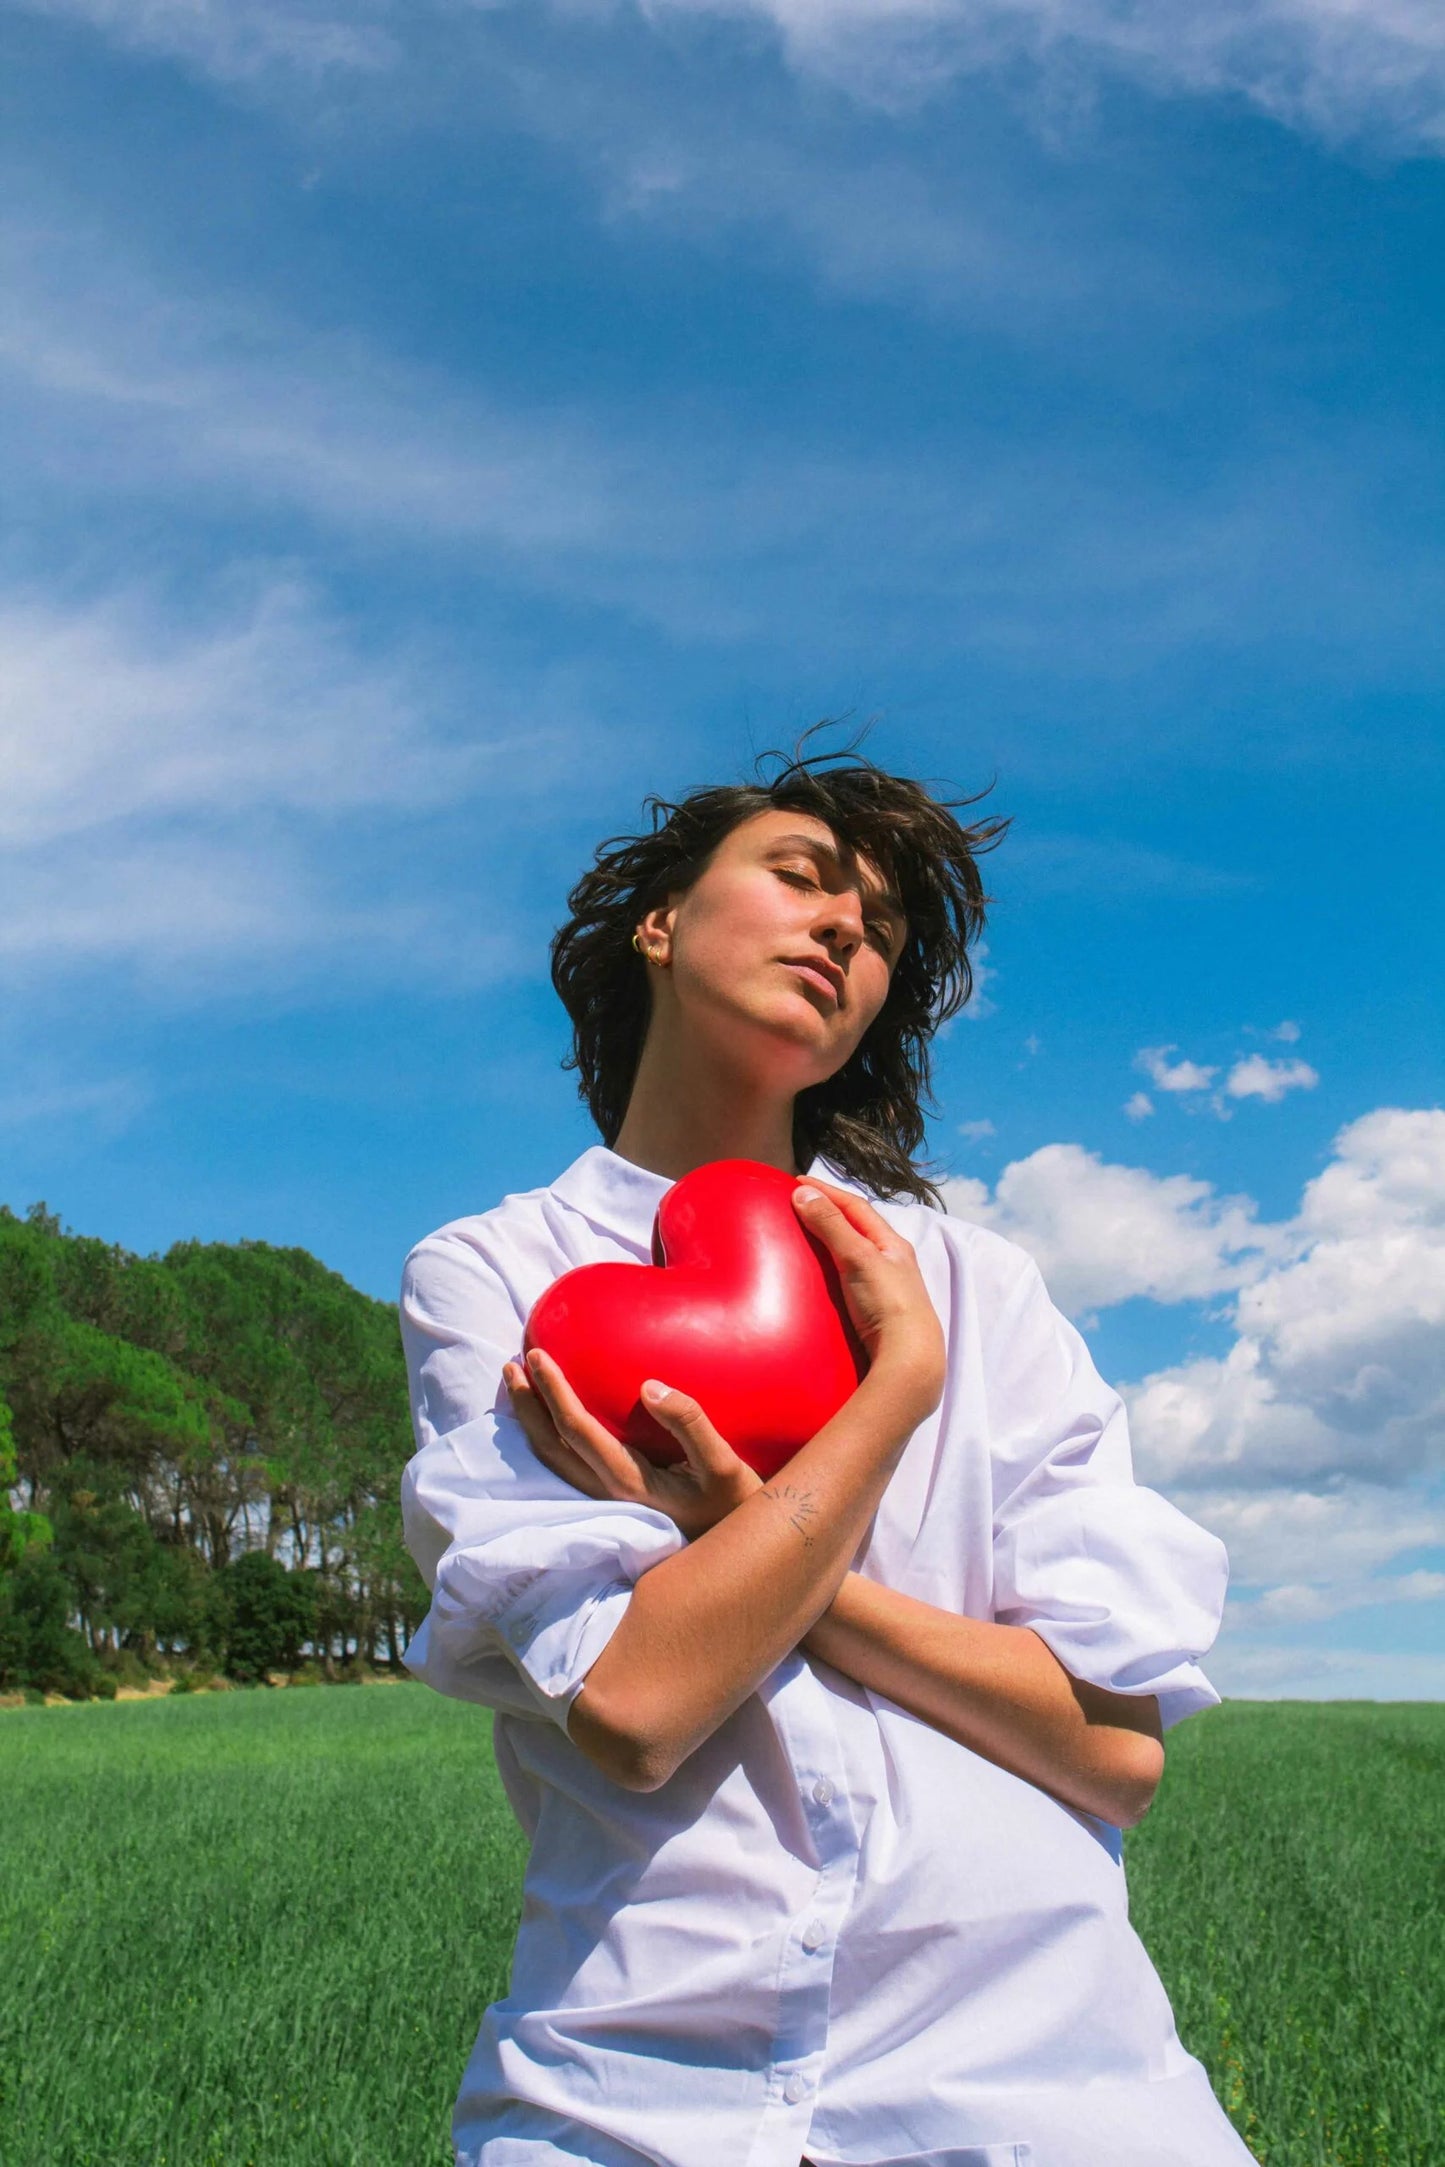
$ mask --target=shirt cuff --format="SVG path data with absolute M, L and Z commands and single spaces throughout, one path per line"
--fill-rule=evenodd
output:
M 995 1619 L 1029 1627 L 1045 1641 L 1065 1669 L 1080 1681 L 1126 1695 L 1156 1695 L 1164 1728 L 1220 1700 L 1197 1663 L 1217 1636 L 1227 1582 L 1227 1556 L 1223 1544 L 1152 1490 L 1137 1485 L 1076 1485 L 1029 1504 L 995 1536 Z
M 541 1583 L 508 1605 L 495 1620 L 498 1636 L 541 1707 L 565 1732 L 570 1708 L 590 1671 L 619 1625 L 632 1594 L 633 1582 L 618 1578 L 579 1597 L 577 1592 L 548 1588 L 544 1596 Z

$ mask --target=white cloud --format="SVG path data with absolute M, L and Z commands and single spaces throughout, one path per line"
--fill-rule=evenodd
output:
M 970 1141 L 979 1141 L 993 1137 L 996 1133 L 995 1125 L 990 1119 L 982 1118 L 965 1122 L 958 1125 L 958 1133 Z
M 1221 1197 L 1203 1180 L 1106 1163 L 1076 1144 L 1052 1144 L 1006 1167 L 994 1187 L 967 1177 L 945 1184 L 949 1209 L 994 1228 L 1030 1251 L 1062 1309 L 1079 1316 L 1138 1296 L 1173 1303 L 1233 1292 L 1234 1341 L 1222 1355 L 1193 1358 L 1124 1386 L 1138 1461 L 1146 1480 L 1219 1493 L 1341 1480 L 1403 1485 L 1445 1460 L 1445 1110 L 1382 1108 L 1340 1131 L 1330 1164 L 1306 1186 L 1297 1215 L 1285 1223 L 1261 1223 L 1248 1197 Z
M 962 73 L 993 70 L 1022 58 L 1077 98 L 1090 65 L 1128 75 L 1159 92 L 1238 97 L 1282 122 L 1335 138 L 1367 134 L 1434 151 L 1445 147 L 1445 17 L 1433 0 L 1211 0 L 1159 0 L 1144 10 L 1129 0 L 644 0 L 648 13 L 760 14 L 774 22 L 795 64 L 845 82 L 857 95 L 884 102 L 925 96 Z
M 1136 1091 L 1125 1104 L 1124 1111 L 1130 1120 L 1137 1122 L 1151 1117 L 1155 1111 L 1152 1099 L 1142 1091 Z
M 1278 1042 L 1287 1043 L 1297 1043 L 1301 1035 L 1300 1027 L 1296 1022 L 1284 1020 L 1266 1035 Z
M 1140 1294 L 1165 1301 L 1233 1290 L 1234 1341 L 1223 1355 L 1193 1359 L 1123 1386 L 1139 1478 L 1162 1489 L 1227 1543 L 1235 1589 L 1211 1674 L 1223 1691 L 1309 1694 L 1431 1692 L 1420 1661 L 1279 1648 L 1278 1639 L 1381 1604 L 1408 1604 L 1445 1622 L 1445 1576 L 1410 1557 L 1445 1545 L 1445 1110 L 1380 1108 L 1339 1132 L 1329 1164 L 1305 1188 L 1297 1214 L 1281 1225 L 1259 1225 L 1248 1198 L 1218 1199 L 1205 1183 L 1102 1164 L 1077 1146 L 1053 1145 L 1005 1169 L 992 1193 L 979 1180 L 951 1183 L 950 1207 L 986 1222 L 1031 1249 L 1061 1306 L 1076 1313 Z M 1445 1695 L 1445 1663 L 1435 1663 L 1433 1695 Z
M 1185 1175 L 1157 1176 L 1144 1169 L 1109 1164 L 1075 1144 L 1051 1144 L 1006 1167 L 991 1196 L 985 1184 L 964 1178 L 944 1184 L 949 1210 L 989 1226 L 1027 1248 L 1039 1264 L 1056 1302 L 1069 1313 L 1082 1314 L 1138 1296 L 1171 1303 L 1234 1291 L 1260 1271 L 1277 1245 L 1277 1236 L 1256 1221 L 1254 1204 L 1248 1198 L 1220 1198 L 1208 1183 Z
M 1178 1050 L 1174 1045 L 1141 1048 L 1135 1058 L 1135 1064 L 1147 1073 L 1157 1088 L 1168 1093 L 1187 1093 L 1207 1090 L 1217 1071 L 1215 1067 L 1201 1065 L 1187 1058 L 1171 1063 L 1167 1057 Z
M 1199 1359 L 1157 1372 L 1127 1392 L 1139 1462 L 1156 1481 L 1199 1484 L 1317 1481 L 1342 1474 L 1397 1483 L 1441 1463 L 1445 1436 L 1445 1111 L 1385 1108 L 1364 1117 L 1339 1132 L 1333 1162 L 1307 1186 L 1296 1220 L 1276 1231 L 1285 1252 L 1241 1287 L 1235 1310 L 1236 1341 L 1224 1357 Z
M 1271 1061 L 1262 1055 L 1254 1054 L 1238 1060 L 1230 1070 L 1224 1088 L 1230 1096 L 1239 1099 L 1254 1097 L 1271 1104 L 1277 1103 L 1290 1091 L 1296 1089 L 1313 1089 L 1320 1082 L 1317 1071 L 1301 1059 Z

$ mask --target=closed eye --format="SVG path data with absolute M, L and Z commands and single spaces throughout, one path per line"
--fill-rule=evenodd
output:
M 886 955 L 892 952 L 892 924 L 888 919 L 873 919 L 866 922 L 865 930 Z M 822 884 L 812 875 L 792 868 L 774 867 L 778 877 L 799 887 L 822 892 Z

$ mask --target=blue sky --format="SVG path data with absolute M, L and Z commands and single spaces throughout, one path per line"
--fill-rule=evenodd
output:
M 1442 1694 L 1445 1239 L 1438 890 L 1445 484 L 1445 27 L 1426 0 L 1255 0 L 1132 12 L 1113 0 L 659 0 L 657 5 L 3 0 L 0 665 L 11 692 L 0 728 L 0 1196 L 144 1250 L 187 1236 L 299 1242 L 387 1297 L 408 1244 L 438 1222 L 550 1177 L 588 1141 L 544 964 L 565 891 L 600 836 L 635 825 L 643 795 L 733 776 L 824 713 L 872 719 L 872 757 L 991 799 L 1015 823 L 997 856 L 981 1000 L 941 1041 L 934 1146 L 954 1203 L 1028 1243 L 1131 1407 L 1141 1471 L 1230 1540 L 1237 1594 L 1214 1674 L 1235 1692 Z

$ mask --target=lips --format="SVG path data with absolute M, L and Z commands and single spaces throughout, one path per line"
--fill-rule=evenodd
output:
M 835 1006 L 842 1006 L 845 983 L 842 972 L 833 964 L 820 958 L 784 958 L 783 964 L 804 980 L 831 996 Z

